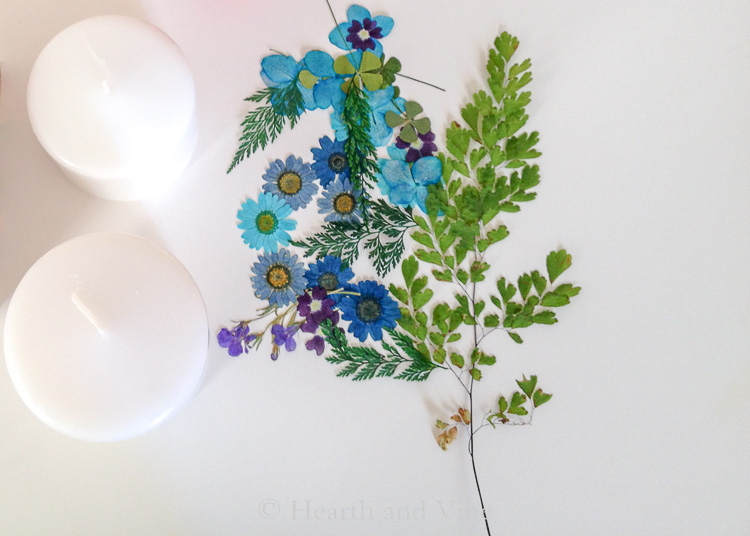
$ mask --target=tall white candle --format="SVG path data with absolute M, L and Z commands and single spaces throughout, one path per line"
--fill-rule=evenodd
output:
M 167 418 L 191 397 L 201 381 L 208 349 L 208 324 L 203 300 L 194 281 L 179 261 L 146 239 L 119 233 L 95 233 L 68 241 L 46 253 L 28 270 L 10 301 L 4 332 L 5 360 L 11 380 L 21 398 L 36 416 L 52 428 L 75 438 L 94 441 L 111 441 L 129 438 L 149 431 Z
M 179 47 L 163 32 L 152 25 L 134 18 L 122 16 L 98 16 L 81 21 L 67 28 L 54 37 L 41 52 L 33 67 L 28 84 L 27 105 L 32 128 L 42 146 L 76 185 L 99 197 L 118 200 L 140 199 L 164 191 L 188 164 L 196 143 L 195 106 L 195 85 L 189 66 Z

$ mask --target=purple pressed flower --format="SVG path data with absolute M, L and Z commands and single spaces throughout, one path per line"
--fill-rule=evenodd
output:
M 308 340 L 305 344 L 306 349 L 312 351 L 316 351 L 317 355 L 321 355 L 325 348 L 325 343 L 324 338 L 316 334 L 312 339 Z
M 294 336 L 299 327 L 297 324 L 287 327 L 285 327 L 279 324 L 276 324 L 272 327 L 271 332 L 274 337 L 274 345 L 279 347 L 283 346 L 287 352 L 293 352 L 296 348 L 296 341 L 294 340 Z
M 403 140 L 399 135 L 396 139 L 396 147 L 400 149 L 407 149 L 405 160 L 408 164 L 414 162 L 420 158 L 433 155 L 433 153 L 437 151 L 437 147 L 434 142 L 435 138 L 435 134 L 430 130 L 424 134 L 417 133 L 417 141 L 410 143 Z
M 217 336 L 217 340 L 220 346 L 228 349 L 229 356 L 237 356 L 248 351 L 249 345 L 257 338 L 257 334 L 249 334 L 249 327 L 244 323 L 240 323 L 232 329 L 222 328 Z
M 333 299 L 329 297 L 326 290 L 317 286 L 310 291 L 298 297 L 298 314 L 305 318 L 305 322 L 300 326 L 301 331 L 308 333 L 316 333 L 319 328 L 321 323 L 325 320 L 330 320 L 333 325 L 337 324 L 339 320 L 339 312 L 333 309 L 335 303 Z
M 353 20 L 348 30 L 348 36 L 346 36 L 346 41 L 350 42 L 355 50 L 375 50 L 375 39 L 383 39 L 382 28 L 378 26 L 377 21 L 365 17 L 361 22 L 358 20 Z

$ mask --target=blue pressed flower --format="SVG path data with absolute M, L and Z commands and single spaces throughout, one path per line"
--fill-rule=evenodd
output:
M 299 73 L 303 68 L 303 64 L 296 61 L 293 57 L 275 54 L 264 57 L 261 62 L 261 77 L 267 87 L 284 89 L 294 83 L 302 95 L 304 108 L 313 109 L 316 107 L 314 101 L 313 90 L 305 87 L 299 80 Z M 275 103 L 272 97 L 272 103 Z
M 361 219 L 362 215 L 361 209 L 358 201 L 361 195 L 361 190 L 354 190 L 350 180 L 340 178 L 329 185 L 328 189 L 323 192 L 323 197 L 317 199 L 320 214 L 327 214 L 324 221 L 341 221 L 358 223 Z
M 275 195 L 267 193 L 260 193 L 257 202 L 249 199 L 244 202 L 236 215 L 239 220 L 238 227 L 244 230 L 242 237 L 245 243 L 252 248 L 275 252 L 278 248 L 277 244 L 288 245 L 291 238 L 288 232 L 296 228 L 297 222 L 287 218 L 292 212 L 291 206 L 286 202 Z
M 311 90 L 316 108 L 326 109 L 332 106 L 337 107 L 343 106 L 345 95 L 341 88 L 342 79 L 333 69 L 334 61 L 330 55 L 322 51 L 314 50 L 307 53 L 302 62 L 307 70 L 300 72 L 300 80 L 304 87 Z
M 319 259 L 309 265 L 307 270 L 304 275 L 307 282 L 307 288 L 319 287 L 325 290 L 335 303 L 339 302 L 341 298 L 340 294 L 332 294 L 333 291 L 347 287 L 349 282 L 354 276 L 354 274 L 351 268 L 343 266 L 340 258 L 333 256 L 326 256 L 323 260 Z
M 338 177 L 347 178 L 351 175 L 348 161 L 344 149 L 344 141 L 333 141 L 326 136 L 319 139 L 320 148 L 311 148 L 314 160 L 312 167 L 316 174 L 320 182 L 321 186 L 325 187 L 333 180 Z
M 305 207 L 317 192 L 318 188 L 315 182 L 316 176 L 310 164 L 304 163 L 301 158 L 290 155 L 285 162 L 279 159 L 272 161 L 262 178 L 266 181 L 263 185 L 264 191 L 275 195 L 287 202 L 293 210 Z
M 343 50 L 369 50 L 379 57 L 382 53 L 382 46 L 379 40 L 388 35 L 394 26 L 392 17 L 382 16 L 372 17 L 370 13 L 366 8 L 353 4 L 347 11 L 348 22 L 339 24 L 329 35 L 330 42 Z
M 378 163 L 381 171 L 378 177 L 378 184 L 382 194 L 387 196 L 394 204 L 404 206 L 412 206 L 417 205 L 426 213 L 425 201 L 427 196 L 427 186 L 439 182 L 442 174 L 442 165 L 437 157 L 427 156 L 420 159 L 410 166 L 406 161 L 397 160 L 379 159 Z
M 253 266 L 251 270 L 254 275 L 250 277 L 255 290 L 255 294 L 259 299 L 268 300 L 270 305 L 282 307 L 295 301 L 297 296 L 304 292 L 305 287 L 304 266 L 298 259 L 297 255 L 292 255 L 287 249 L 281 249 L 277 252 L 267 253 L 259 257 L 258 261 Z
M 390 296 L 387 289 L 382 285 L 374 281 L 363 281 L 351 287 L 351 291 L 358 294 L 345 294 L 339 305 L 342 312 L 342 319 L 350 322 L 348 330 L 362 342 L 369 336 L 374 340 L 381 340 L 383 335 L 382 328 L 396 328 L 396 321 L 400 316 L 400 311 L 397 304 Z

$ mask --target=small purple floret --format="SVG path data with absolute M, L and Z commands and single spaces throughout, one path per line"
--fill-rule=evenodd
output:
M 348 35 L 345 40 L 350 42 L 353 48 L 362 51 L 375 49 L 375 43 L 374 39 L 379 39 L 383 38 L 382 29 L 378 26 L 376 21 L 366 17 L 361 23 L 357 20 L 353 20 L 348 30 Z M 369 36 L 364 39 L 359 35 L 363 31 Z
M 249 328 L 245 323 L 240 323 L 231 330 L 226 328 L 222 328 L 217 336 L 217 340 L 220 346 L 228 349 L 229 355 L 235 357 L 243 353 L 248 351 L 249 345 L 257 338 L 257 334 L 249 334 Z
M 435 136 L 431 130 L 424 134 L 418 134 L 418 141 L 413 144 L 402 140 L 399 135 L 396 139 L 396 147 L 400 149 L 407 149 L 405 160 L 408 164 L 414 162 L 420 158 L 433 155 L 433 153 L 437 151 L 437 147 L 434 142 Z

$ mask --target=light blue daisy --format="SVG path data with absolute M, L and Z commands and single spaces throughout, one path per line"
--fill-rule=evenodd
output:
M 264 191 L 275 195 L 289 204 L 293 210 L 306 207 L 318 190 L 316 182 L 316 175 L 310 164 L 305 163 L 301 158 L 290 155 L 285 162 L 279 159 L 272 162 L 263 177 L 266 182 L 262 185 Z
M 317 199 L 320 214 L 327 214 L 324 221 L 341 221 L 357 223 L 360 222 L 362 215 L 359 201 L 361 194 L 361 190 L 354 190 L 351 181 L 348 179 L 339 178 L 329 184 L 327 189 L 323 193 L 323 197 Z
M 295 230 L 298 222 L 286 218 L 293 212 L 290 205 L 275 195 L 267 193 L 260 193 L 257 202 L 249 199 L 244 202 L 236 215 L 239 220 L 238 227 L 244 230 L 242 237 L 245 243 L 255 249 L 276 252 L 279 243 L 284 246 L 288 245 L 291 238 L 287 231 Z
M 287 250 L 282 248 L 277 252 L 267 253 L 261 256 L 251 269 L 254 275 L 250 278 L 254 288 L 256 297 L 263 300 L 268 300 L 270 305 L 282 307 L 296 301 L 297 297 L 304 292 L 306 281 L 304 275 L 305 271 L 303 263 L 298 261 L 297 255 L 293 255 Z

